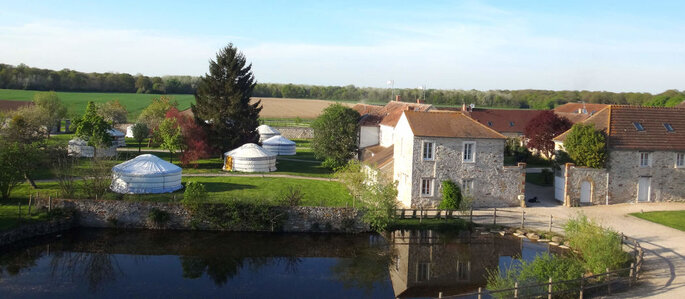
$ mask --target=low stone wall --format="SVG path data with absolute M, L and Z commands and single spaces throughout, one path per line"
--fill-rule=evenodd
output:
M 312 128 L 302 127 L 274 127 L 279 131 L 280 131 L 282 136 L 287 138 L 290 139 L 311 139 L 314 137 Z
M 76 222 L 74 218 L 70 216 L 66 216 L 66 217 L 49 221 L 30 224 L 23 225 L 11 230 L 0 232 L 0 247 L 6 246 L 19 241 L 39 236 L 51 234 L 70 229 L 76 226 Z
M 197 223 L 193 223 L 191 212 L 182 205 L 175 203 L 137 202 L 110 200 L 86 200 L 52 199 L 53 207 L 73 209 L 78 213 L 78 224 L 85 227 L 103 228 L 108 227 L 157 229 L 175 229 L 184 230 L 188 229 L 217 230 Z M 287 216 L 281 230 L 285 232 L 363 232 L 370 231 L 369 226 L 362 221 L 362 213 L 356 209 L 350 208 L 322 207 L 294 207 L 290 208 L 282 207 L 283 211 Z M 148 216 L 153 209 L 168 212 L 169 220 L 161 226 L 151 221 Z
M 599 169 L 584 167 L 579 167 L 569 163 L 565 165 L 565 199 L 564 204 L 567 206 L 578 206 L 585 203 L 581 203 L 581 199 L 582 187 L 584 183 L 590 188 L 590 204 L 596 205 L 601 204 L 605 204 L 607 199 L 607 173 L 606 169 Z

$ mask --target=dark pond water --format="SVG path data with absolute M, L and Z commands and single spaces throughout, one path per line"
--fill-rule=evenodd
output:
M 465 232 L 447 235 L 428 231 L 397 231 L 383 236 L 376 234 L 345 235 L 143 231 L 79 229 L 33 242 L 17 248 L 5 248 L 0 250 L 0 298 L 393 298 L 397 297 L 408 298 L 437 296 L 438 292 L 448 295 L 469 292 L 485 284 L 485 270 L 508 265 L 517 257 L 528 259 L 548 250 L 547 246 L 495 235 Z

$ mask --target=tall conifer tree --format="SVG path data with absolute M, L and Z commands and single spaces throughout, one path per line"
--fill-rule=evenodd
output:
M 196 103 L 191 106 L 193 112 L 199 125 L 206 130 L 210 146 L 217 152 L 232 149 L 249 142 L 256 142 L 258 138 L 257 129 L 259 113 L 262 108 L 259 101 L 250 105 L 250 98 L 256 83 L 251 70 L 251 64 L 246 65 L 246 57 L 235 48 L 233 44 L 229 44 L 217 53 L 216 60 L 210 60 L 209 73 L 201 78 L 195 95 Z

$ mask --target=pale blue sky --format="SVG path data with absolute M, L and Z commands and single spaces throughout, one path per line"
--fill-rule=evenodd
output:
M 685 7 L 683 1 L 605 1 L 339 1 L 243 1 L 232 3 L 225 1 L 56 1 L 33 2 L 0 0 L 0 62 L 56 69 L 69 68 L 84 71 L 142 73 L 148 75 L 201 75 L 207 71 L 207 62 L 219 48 L 231 41 L 243 51 L 253 66 L 258 81 L 267 82 L 386 87 L 386 80 L 394 79 L 398 88 L 426 85 L 430 88 L 459 89 L 574 89 L 659 92 L 669 89 L 685 89 L 685 22 L 682 17 Z

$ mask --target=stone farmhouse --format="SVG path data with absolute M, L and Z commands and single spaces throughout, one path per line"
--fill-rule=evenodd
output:
M 371 105 L 357 105 L 353 108 L 362 113 L 360 135 L 361 159 L 363 163 L 376 169 L 382 174 L 398 182 L 398 199 L 404 207 L 436 207 L 441 201 L 442 181 L 450 180 L 461 186 L 463 192 L 472 196 L 475 200 L 474 205 L 478 207 L 493 207 L 520 205 L 519 195 L 524 194 L 525 181 L 524 164 L 519 166 L 505 167 L 503 163 L 503 154 L 506 137 L 483 124 L 479 123 L 461 112 L 435 110 L 432 106 L 420 103 L 406 103 L 395 101 L 381 108 L 367 107 Z
M 555 198 L 568 206 L 642 202 L 685 200 L 685 135 L 685 109 L 671 108 L 610 105 L 583 121 L 594 125 L 596 129 L 602 130 L 607 137 L 608 158 L 604 169 L 595 169 L 575 166 L 569 163 L 555 175 Z M 554 139 L 557 149 L 564 150 L 563 144 L 569 132 L 565 132 Z

